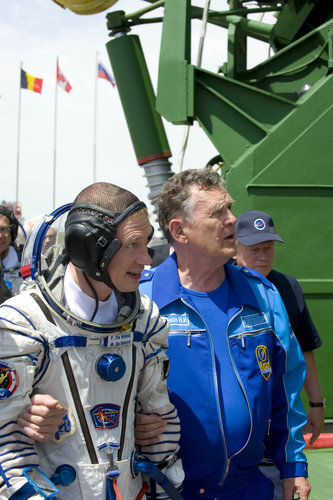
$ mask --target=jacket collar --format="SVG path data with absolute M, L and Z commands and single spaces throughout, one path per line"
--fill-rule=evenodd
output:
M 157 267 L 154 273 L 154 278 L 152 288 L 152 298 L 160 309 L 176 300 L 182 298 L 182 289 L 178 274 L 176 253 L 174 251 L 166 260 Z M 229 281 L 230 286 L 229 303 L 232 304 L 232 309 L 238 310 L 243 305 L 248 305 L 259 309 L 259 304 L 251 287 L 248 282 L 248 278 L 243 275 L 238 267 L 226 263 L 225 266 L 226 275 Z

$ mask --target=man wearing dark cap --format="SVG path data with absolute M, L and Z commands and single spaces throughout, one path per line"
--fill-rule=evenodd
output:
M 273 270 L 276 241 L 285 243 L 276 231 L 272 218 L 268 213 L 251 209 L 239 216 L 236 225 L 237 253 L 237 265 L 249 267 L 259 272 L 272 282 L 277 288 L 282 298 L 288 314 L 292 328 L 300 344 L 307 366 L 307 372 L 304 387 L 309 399 L 309 409 L 307 413 L 307 424 L 304 430 L 308 431 L 312 425 L 311 445 L 315 442 L 322 430 L 324 421 L 324 415 L 325 399 L 323 399 L 313 350 L 319 347 L 322 343 L 306 304 L 301 287 L 297 280 L 292 276 Z
M 309 444 L 313 444 L 319 435 L 323 426 L 325 401 L 322 396 L 313 350 L 319 347 L 322 343 L 311 317 L 299 283 L 294 277 L 277 271 L 273 269 L 276 241 L 284 243 L 283 239 L 277 234 L 272 218 L 268 213 L 255 210 L 249 210 L 241 215 L 238 219 L 236 225 L 237 253 L 237 265 L 251 268 L 259 272 L 269 279 L 278 289 L 288 313 L 291 325 L 301 347 L 307 366 L 307 372 L 304 387 L 309 398 L 310 407 L 307 413 L 308 422 L 306 427 L 307 431 L 311 426 L 313 433 Z
M 266 277 L 271 271 L 273 266 L 274 256 L 275 241 L 284 242 L 282 238 L 277 233 L 274 226 L 273 221 L 270 215 L 264 212 L 255 210 L 249 210 L 241 215 L 238 219 L 236 225 L 237 251 L 237 264 L 241 266 L 245 266 L 256 270 Z

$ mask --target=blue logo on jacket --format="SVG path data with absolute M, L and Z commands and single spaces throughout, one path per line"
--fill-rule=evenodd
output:
M 89 411 L 92 417 L 94 425 L 96 429 L 112 429 L 117 427 L 119 423 L 120 406 L 113 404 L 99 404 L 94 407 Z

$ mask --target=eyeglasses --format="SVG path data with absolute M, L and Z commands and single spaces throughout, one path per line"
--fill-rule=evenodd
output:
M 8 227 L 4 226 L 6 227 L 0 227 L 0 234 L 3 235 L 8 235 L 10 232 L 10 227 L 6 226 Z

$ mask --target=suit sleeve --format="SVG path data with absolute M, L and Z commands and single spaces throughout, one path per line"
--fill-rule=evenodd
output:
M 38 466 L 39 460 L 33 441 L 24 434 L 17 423 L 17 418 L 30 402 L 30 396 L 35 378 L 41 366 L 40 361 L 43 357 L 44 351 L 44 340 L 37 333 L 34 335 L 30 329 L 19 324 L 19 313 L 16 323 L 11 310 L 11 320 L 5 319 L 3 313 L 7 308 L 3 306 L 0 309 L 0 431 L 0 499 L 17 498 L 40 498 L 35 490 L 30 486 L 22 473 L 24 469 L 30 466 Z
M 265 443 L 269 454 L 274 460 L 280 471 L 281 478 L 301 476 L 307 477 L 307 463 L 306 458 L 302 450 L 305 446 L 302 429 L 306 423 L 306 415 L 300 397 L 300 392 L 304 382 L 306 370 L 305 362 L 298 342 L 294 333 L 290 327 L 288 316 L 279 293 L 275 289 L 269 293 L 274 324 L 275 340 L 274 358 L 273 360 L 274 382 L 272 408 L 270 426 Z
M 168 393 L 167 382 L 167 378 L 169 366 L 169 360 L 166 354 L 166 350 L 168 346 L 168 340 L 169 326 L 165 318 L 160 316 L 157 306 L 146 297 L 142 296 L 145 304 L 145 311 L 149 310 L 148 319 L 145 325 L 141 325 L 143 336 L 143 345 L 145 357 L 145 365 L 140 375 L 138 387 L 138 399 L 141 405 L 143 413 L 161 415 L 167 424 L 164 433 L 160 436 L 158 444 L 142 447 L 141 452 L 152 461 L 158 463 L 162 461 L 176 453 L 179 447 L 180 431 L 180 423 L 176 408 L 170 401 Z M 182 468 L 180 459 L 177 467 Z

